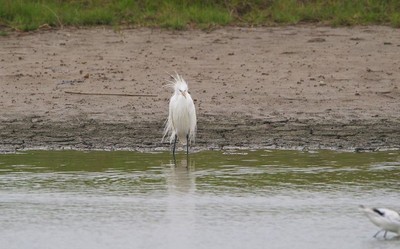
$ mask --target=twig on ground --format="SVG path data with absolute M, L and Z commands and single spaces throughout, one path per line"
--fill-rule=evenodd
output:
M 115 96 L 119 96 L 136 97 L 156 97 L 159 95 L 149 94 L 134 94 L 116 93 L 97 93 L 83 92 L 65 91 L 65 93 L 70 94 L 90 95 L 102 95 Z

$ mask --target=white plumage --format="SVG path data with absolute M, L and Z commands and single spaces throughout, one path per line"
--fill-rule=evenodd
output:
M 377 232 L 374 236 L 375 238 L 380 232 L 384 231 L 384 238 L 386 238 L 387 231 L 388 232 L 392 232 L 397 234 L 400 235 L 400 214 L 397 212 L 393 210 L 386 208 L 371 208 L 360 205 L 361 210 L 363 211 L 365 215 L 369 218 L 371 222 L 382 229 Z
M 196 114 L 194 103 L 191 96 L 188 91 L 188 86 L 186 82 L 180 75 L 176 74 L 176 76 L 172 76 L 173 80 L 170 85 L 174 89 L 174 93 L 170 100 L 169 105 L 169 115 L 165 126 L 163 140 L 168 134 L 169 138 L 171 144 L 174 141 L 173 153 L 175 154 L 175 146 L 177 138 L 181 144 L 186 144 L 187 148 L 187 154 L 189 144 L 195 140 L 197 119 Z

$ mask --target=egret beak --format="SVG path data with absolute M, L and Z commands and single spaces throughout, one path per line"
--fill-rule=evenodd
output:
M 186 96 L 187 92 L 185 91 L 182 92 L 183 97 L 185 97 L 186 99 L 187 94 Z

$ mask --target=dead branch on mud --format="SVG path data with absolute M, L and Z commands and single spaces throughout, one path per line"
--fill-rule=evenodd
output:
M 159 95 L 149 94 L 134 94 L 116 93 L 97 93 L 83 92 L 65 91 L 66 94 L 71 94 L 88 95 L 96 95 L 105 96 L 103 95 L 110 96 L 118 96 L 135 97 L 156 97 Z

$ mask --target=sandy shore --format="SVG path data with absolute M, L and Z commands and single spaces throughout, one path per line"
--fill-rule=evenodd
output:
M 16 33 L 0 38 L 0 149 L 6 150 L 41 148 L 48 149 L 167 149 L 169 144 L 161 142 L 163 125 L 168 113 L 168 101 L 172 91 L 165 86 L 169 73 L 178 72 L 187 80 L 198 113 L 198 134 L 194 149 L 224 148 L 231 147 L 270 148 L 374 150 L 400 148 L 400 33 L 398 29 L 379 26 L 340 28 L 309 26 L 267 28 L 224 28 L 209 32 L 199 31 L 169 31 L 154 29 L 135 29 L 116 32 L 109 28 L 67 29 L 29 33 Z M 114 94 L 139 95 L 145 96 L 123 96 Z

